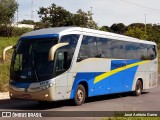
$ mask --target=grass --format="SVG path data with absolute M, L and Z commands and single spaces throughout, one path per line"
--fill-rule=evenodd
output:
M 6 59 L 5 63 L 3 60 L 2 62 L 2 52 L 4 48 L 8 46 L 15 45 L 17 40 L 18 40 L 18 37 L 13 37 L 9 38 L 5 37 L 0 37 L 0 92 L 4 92 L 8 91 L 8 84 L 9 78 L 10 62 L 13 50 L 8 51 L 6 55 Z

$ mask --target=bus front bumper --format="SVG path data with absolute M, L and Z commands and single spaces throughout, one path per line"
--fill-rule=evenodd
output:
M 51 87 L 40 91 L 28 90 L 30 89 L 26 90 L 24 89 L 14 88 L 10 87 L 9 90 L 9 94 L 11 99 L 27 99 L 31 100 L 46 101 L 55 101 L 55 87 L 53 86 Z

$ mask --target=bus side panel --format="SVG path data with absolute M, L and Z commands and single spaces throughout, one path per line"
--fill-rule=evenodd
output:
M 132 88 L 132 91 L 136 90 L 135 89 L 136 82 L 138 79 L 142 79 L 143 83 L 143 89 L 147 89 L 157 86 L 158 74 L 157 63 L 157 59 L 156 59 L 154 60 L 153 60 L 145 64 L 139 65 L 135 76 Z
M 96 91 L 99 93 L 98 91 L 101 91 L 102 85 L 95 87 L 97 86 L 94 83 L 94 81 L 95 77 L 100 75 L 107 71 L 110 71 L 110 67 L 111 61 L 110 59 L 90 58 L 88 59 L 86 59 L 76 63 L 70 72 L 74 73 L 75 76 L 73 76 L 75 79 L 73 81 L 71 92 L 70 98 L 74 98 L 75 92 L 77 87 L 79 83 L 83 81 L 87 83 L 88 85 L 88 92 L 89 96 L 94 96 L 95 94 L 95 89 L 97 89 Z M 106 86 L 110 83 L 106 83 L 106 85 L 104 86 Z M 99 84 L 101 84 L 100 82 Z M 97 88 L 99 87 L 99 89 Z
M 77 73 L 73 82 L 73 84 L 71 92 L 71 98 L 74 98 L 75 92 L 77 87 L 80 82 L 85 81 L 88 85 L 88 96 L 92 96 L 108 94 L 125 92 L 132 91 L 132 86 L 134 81 L 134 77 L 138 66 L 135 66 L 130 68 L 126 68 L 126 66 L 122 66 L 125 64 L 123 63 L 128 63 L 128 65 L 131 65 L 136 63 L 140 61 L 130 60 L 111 60 L 111 62 L 106 59 L 106 60 L 102 62 L 101 60 L 96 60 L 96 63 L 94 60 L 89 62 L 86 62 L 90 64 L 86 64 L 85 60 L 81 63 L 79 63 L 77 64 L 78 68 Z M 104 70 L 105 63 L 106 64 L 109 66 L 105 68 L 107 70 Z M 95 66 L 100 65 L 101 64 L 102 69 Z M 102 72 L 97 72 L 100 71 Z M 87 59 L 86 61 L 88 61 Z M 79 64 L 81 65 L 78 65 Z

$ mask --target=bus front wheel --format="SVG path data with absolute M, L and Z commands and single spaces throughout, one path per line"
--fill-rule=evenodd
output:
M 80 105 L 84 103 L 86 95 L 85 89 L 83 85 L 79 84 L 77 87 L 76 92 L 74 99 L 74 101 L 76 105 Z
M 142 82 L 139 80 L 137 80 L 135 88 L 134 95 L 137 96 L 141 95 L 141 94 L 143 87 Z

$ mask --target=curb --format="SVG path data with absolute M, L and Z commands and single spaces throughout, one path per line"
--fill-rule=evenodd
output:
M 10 97 L 9 96 L 9 92 L 0 92 L 0 100 L 5 99 L 9 99 Z

